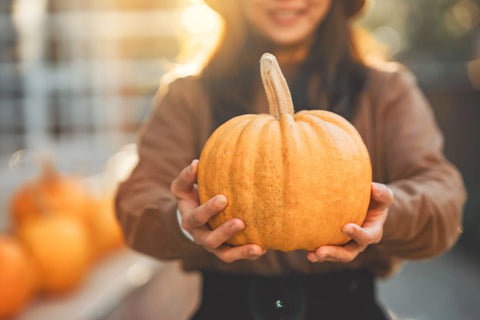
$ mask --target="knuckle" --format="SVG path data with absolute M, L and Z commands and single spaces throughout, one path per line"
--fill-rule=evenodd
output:
M 380 232 L 377 236 L 372 239 L 372 243 L 375 243 L 376 244 L 380 242 L 383 236 L 383 232 Z
M 177 199 L 178 200 L 183 199 L 187 199 L 192 197 L 191 193 L 184 190 L 177 186 L 173 186 L 172 184 L 171 188 L 171 192 Z
M 209 200 L 208 205 L 209 209 L 216 211 L 218 211 L 219 207 L 219 204 L 218 206 L 216 198 L 213 198 Z
M 356 254 L 349 254 L 345 256 L 340 259 L 342 263 L 343 262 L 346 263 L 350 262 L 354 260 L 356 256 Z
M 206 222 L 203 218 L 199 213 L 200 212 L 195 212 L 195 213 L 191 215 L 191 223 L 194 225 L 204 225 Z
M 217 241 L 212 237 L 212 234 L 211 234 L 205 238 L 204 242 L 204 246 L 209 248 L 214 249 L 218 247 Z
M 170 186 L 170 190 L 173 195 L 178 195 L 178 191 L 177 180 L 176 178 L 171 184 Z
M 225 257 L 224 262 L 225 262 L 229 264 L 233 263 L 235 260 L 234 258 L 230 257 L 226 258 Z
M 373 242 L 374 239 L 372 235 L 371 234 L 367 232 L 364 237 L 364 242 L 365 244 L 369 244 Z
M 194 242 L 195 244 L 200 246 L 204 246 L 203 243 L 202 239 L 199 237 L 195 237 L 194 235 L 193 239 L 194 237 Z
M 217 256 L 223 261 L 229 264 L 235 261 L 234 257 L 230 255 L 220 254 Z
M 368 246 L 369 245 L 365 245 L 358 247 L 356 251 L 351 253 L 350 260 L 351 261 L 352 261 L 359 255 L 363 252 L 365 251 Z
M 250 248 L 245 248 L 243 252 L 244 256 L 249 259 L 255 259 L 259 257 L 256 255 L 254 250 Z

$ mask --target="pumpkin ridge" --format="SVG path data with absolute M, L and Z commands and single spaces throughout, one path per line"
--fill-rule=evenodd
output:
M 350 133 L 345 127 L 340 125 L 337 123 L 333 123 L 329 121 L 315 115 L 307 114 L 301 116 L 302 121 L 308 122 L 311 126 L 316 128 L 317 132 L 322 131 L 322 138 L 324 142 L 327 141 L 337 150 L 346 150 L 340 146 L 345 145 L 349 145 L 349 149 L 347 149 L 349 153 L 354 154 L 358 152 L 358 148 L 356 147 L 355 142 Z M 350 156 L 341 151 L 341 155 L 345 158 Z M 335 135 L 332 131 L 336 131 Z M 353 147 L 356 150 L 351 150 Z M 314 126 L 311 124 L 317 124 Z
M 210 158 L 211 153 L 216 156 L 217 152 L 216 151 L 225 149 L 225 145 L 231 140 L 223 138 L 227 135 L 231 135 L 231 132 L 242 126 L 249 121 L 255 116 L 250 114 L 245 115 L 240 116 L 231 119 L 225 123 L 220 126 L 212 135 L 206 143 L 203 149 L 201 157 L 205 152 L 205 156 L 209 163 L 214 160 Z
M 322 142 L 317 147 L 314 153 L 320 160 L 323 167 L 321 171 L 323 176 L 323 180 L 328 180 L 332 182 L 327 184 L 320 182 L 323 188 L 333 188 L 337 189 L 342 187 L 345 184 L 337 180 L 341 177 L 331 175 L 333 162 L 336 165 L 348 164 L 345 157 L 342 154 L 343 148 L 337 144 L 337 139 L 341 137 L 332 134 L 330 131 L 332 128 L 328 122 L 310 114 L 300 114 L 297 121 L 305 123 L 312 128 L 316 137 L 315 139 Z M 331 220 L 334 215 L 336 208 L 341 208 L 340 200 L 338 203 L 334 203 L 326 207 L 319 204 L 322 209 L 318 208 L 312 208 L 313 213 L 315 213 L 320 225 L 331 225 Z M 333 238 L 326 238 L 324 234 L 320 234 L 318 238 L 322 238 L 322 242 L 329 244 L 339 244 L 333 239 L 337 236 L 332 235 Z M 343 137 L 346 133 L 342 129 L 335 126 L 335 130 Z M 319 190 L 319 196 L 321 196 L 322 190 Z M 337 232 L 341 233 L 341 227 Z M 337 192 L 341 192 L 341 190 L 337 190 Z
M 222 213 L 223 213 L 224 222 L 234 217 L 235 215 L 234 209 L 232 209 L 232 206 L 237 206 L 237 199 L 235 191 L 237 187 L 235 179 L 236 170 L 235 161 L 238 161 L 239 143 L 242 135 L 251 122 L 250 121 L 240 129 L 234 140 L 236 142 L 232 148 L 233 152 L 232 153 L 231 160 L 228 167 L 229 167 L 227 178 L 228 178 L 228 189 L 229 203 Z M 249 243 L 245 236 L 244 230 L 238 233 L 233 237 L 227 241 L 235 245 L 238 243 Z M 246 222 L 245 227 L 246 229 Z
M 324 110 L 315 110 L 310 113 L 314 116 L 330 123 L 334 124 L 342 129 L 356 142 L 351 145 L 358 148 L 364 147 L 364 151 L 368 156 L 368 153 L 364 143 L 360 135 L 353 125 L 346 121 L 338 115 L 332 112 Z
M 217 131 L 215 137 L 207 142 L 201 155 L 199 164 L 197 177 L 199 189 L 200 202 L 204 203 L 218 194 L 224 194 L 230 203 L 229 190 L 223 189 L 227 177 L 222 178 L 221 174 L 225 171 L 222 170 L 215 169 L 224 166 L 226 167 L 230 165 L 232 157 L 225 154 L 225 150 L 231 150 L 227 146 L 233 142 L 237 131 L 244 126 L 245 122 L 249 122 L 253 115 L 245 115 L 240 118 L 233 119 L 220 126 L 221 130 Z M 213 229 L 223 224 L 226 220 L 224 210 L 212 218 L 209 222 L 210 227 Z M 218 157 L 220 150 L 223 157 Z M 211 181 L 214 183 L 203 183 L 207 181 Z M 225 136 L 229 136 L 228 140 Z
M 253 186 L 254 190 L 253 195 L 253 207 L 255 208 L 254 217 L 255 223 L 255 227 L 258 231 L 260 240 L 262 239 L 259 244 L 263 246 L 265 242 L 266 236 L 265 232 L 266 226 L 265 212 L 262 212 L 261 206 L 262 202 L 262 198 L 259 196 L 263 196 L 261 189 L 259 193 L 259 186 L 261 186 L 261 181 L 259 181 L 259 175 L 254 173 L 253 178 Z M 269 124 L 274 120 L 269 120 L 263 127 L 260 132 L 257 151 L 255 155 L 254 168 L 253 172 L 261 172 L 262 168 L 264 170 L 260 164 L 263 159 L 265 152 L 263 152 L 265 148 L 266 133 L 269 128 Z M 264 229 L 260 226 L 265 226 Z
M 330 244 L 330 240 L 319 226 L 329 226 L 333 224 L 332 217 L 332 209 L 336 207 L 328 204 L 323 201 L 317 201 L 324 198 L 329 202 L 333 200 L 325 198 L 324 193 L 330 191 L 332 186 L 336 184 L 336 177 L 331 173 L 335 171 L 331 159 L 336 157 L 336 149 L 331 147 L 335 145 L 335 140 L 331 138 L 331 134 L 325 127 L 326 122 L 313 117 L 299 117 L 296 122 L 304 127 L 302 140 L 305 145 L 310 144 L 308 153 L 304 153 L 308 172 L 316 172 L 318 175 L 309 179 L 309 187 L 314 190 L 309 191 L 315 197 L 311 199 L 308 217 L 313 223 L 315 227 L 310 227 L 310 234 L 304 226 L 303 231 L 309 235 L 305 237 L 304 241 L 306 250 L 316 250 L 318 243 Z M 307 221 L 304 225 L 310 226 Z
M 273 207 L 280 211 L 282 208 L 278 199 L 283 197 L 279 196 L 282 191 L 277 188 L 282 186 L 277 186 L 279 179 L 276 173 L 279 165 L 268 160 L 275 151 L 282 152 L 277 149 L 281 144 L 272 140 L 278 135 L 279 129 L 279 123 L 272 116 L 269 121 L 265 123 L 259 135 L 258 149 L 255 157 L 254 172 L 256 172 L 254 183 L 254 201 L 256 210 L 255 215 L 256 222 L 262 241 L 262 246 L 269 247 L 276 245 L 274 241 L 278 241 L 275 236 L 275 229 L 282 223 L 278 223 L 277 219 L 279 212 L 266 211 L 265 207 Z M 265 191 L 266 190 L 271 197 L 265 198 Z
M 230 168 L 229 177 L 229 194 L 232 198 L 231 201 L 232 205 L 225 209 L 229 211 L 229 216 L 234 217 L 244 216 L 245 229 L 232 238 L 232 242 L 238 243 L 239 241 L 249 243 L 258 243 L 260 238 L 258 229 L 255 226 L 255 209 L 252 197 L 246 198 L 239 198 L 235 196 L 238 194 L 249 195 L 254 186 L 255 173 L 254 166 L 255 157 L 246 157 L 245 154 L 257 154 L 258 148 L 257 141 L 252 141 L 252 138 L 258 137 L 258 128 L 261 128 L 266 121 L 269 121 L 270 116 L 266 115 L 258 115 L 250 121 L 244 126 L 235 140 L 237 142 L 234 146 Z
M 318 143 L 319 139 L 314 127 L 309 123 L 296 119 L 296 124 L 303 143 L 302 152 L 302 157 L 304 166 L 308 166 L 307 171 L 315 173 L 315 177 L 311 178 L 310 183 L 307 187 L 312 194 L 321 194 L 322 191 L 319 182 L 320 177 L 326 170 L 322 167 L 325 163 L 321 157 L 321 153 L 318 152 L 319 147 Z M 322 208 L 313 202 L 311 202 L 312 207 L 308 215 L 300 215 L 296 221 L 296 228 L 302 231 L 301 237 L 298 233 L 296 241 L 302 248 L 306 249 L 314 247 L 317 239 L 321 231 L 315 225 L 311 223 L 312 219 L 316 221 L 321 219 Z
M 203 182 L 209 179 L 215 181 L 215 170 L 212 175 L 211 169 L 210 171 L 208 167 L 201 165 L 204 161 L 211 167 L 216 165 L 216 152 L 220 147 L 221 143 L 217 143 L 218 137 L 222 135 L 223 132 L 220 126 L 211 136 L 204 146 L 200 158 L 200 162 L 198 167 L 197 176 L 198 190 L 200 202 L 203 203 L 209 200 L 215 192 L 215 191 L 210 188 L 216 187 L 216 184 L 208 184 Z M 229 129 L 227 122 L 223 125 Z M 233 121 L 231 125 L 235 124 Z
M 251 202 L 254 228 L 256 232 L 255 236 L 257 241 L 254 243 L 256 243 L 263 247 L 268 246 L 269 237 L 266 233 L 267 225 L 268 224 L 267 217 L 273 214 L 262 209 L 265 202 L 264 195 L 261 191 L 265 186 L 260 178 L 258 173 L 266 171 L 271 173 L 271 170 L 262 166 L 262 161 L 266 156 L 265 148 L 271 141 L 266 138 L 268 132 L 271 124 L 276 122 L 274 118 L 270 115 L 266 115 L 258 118 L 262 120 L 259 125 L 260 130 L 258 134 L 252 134 L 260 139 L 256 141 L 256 147 L 254 159 L 252 169 L 253 182 L 252 187 L 252 193 L 253 197 Z
M 339 185 L 350 190 L 355 187 L 349 181 L 364 180 L 358 178 L 366 175 L 371 182 L 371 173 L 362 171 L 364 167 L 370 168 L 370 159 L 362 158 L 358 154 L 364 154 L 368 155 L 366 148 L 359 134 L 355 131 L 351 132 L 351 128 L 348 124 L 343 125 L 342 119 L 338 119 L 338 116 L 327 111 L 320 111 L 312 113 L 300 114 L 302 121 L 310 122 L 315 129 L 322 130 L 323 140 L 326 134 L 331 144 L 329 151 L 335 150 L 339 152 L 339 157 L 336 161 L 340 166 L 348 168 L 347 174 L 341 175 L 345 181 Z M 361 224 L 365 217 L 364 215 L 359 218 L 358 213 L 348 208 L 343 212 L 337 214 L 342 217 L 343 225 L 350 222 Z M 357 190 L 344 193 L 350 197 L 354 197 L 356 193 L 360 192 L 364 193 L 371 189 L 367 185 Z M 332 244 L 341 244 L 351 239 L 344 235 L 344 240 L 341 241 L 328 238 L 328 242 Z M 361 211 L 366 213 L 368 205 L 361 204 Z M 345 199 L 346 203 L 350 199 Z M 368 161 L 368 165 L 364 164 Z M 319 116 L 324 114 L 324 117 Z
M 285 228 L 284 226 L 295 224 L 295 218 L 292 213 L 297 211 L 296 210 L 299 201 L 296 197 L 292 197 L 292 194 L 298 194 L 296 184 L 299 179 L 298 173 L 295 169 L 297 165 L 300 161 L 299 156 L 303 143 L 300 139 L 297 126 L 294 117 L 289 114 L 282 114 L 280 120 L 280 133 L 282 141 L 282 159 L 283 175 L 282 180 L 284 183 L 283 198 L 284 200 L 282 216 L 281 233 L 287 239 L 295 239 L 295 229 L 291 228 Z M 289 241 L 290 243 L 283 242 L 283 246 L 287 246 L 294 241 Z

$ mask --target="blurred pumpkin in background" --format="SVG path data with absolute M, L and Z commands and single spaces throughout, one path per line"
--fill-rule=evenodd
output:
M 113 196 L 104 195 L 104 196 L 90 199 L 87 205 L 87 211 L 89 215 L 89 231 L 91 238 L 93 254 L 96 258 L 114 250 L 122 247 L 124 243 L 122 230 L 115 216 Z
M 38 292 L 55 296 L 61 294 L 73 292 L 90 272 L 95 260 L 124 247 L 123 234 L 115 215 L 114 206 L 114 193 L 119 182 L 127 176 L 137 162 L 136 145 L 127 145 L 109 160 L 106 170 L 102 175 L 85 177 L 61 174 L 55 169 L 51 160 L 43 162 L 42 171 L 39 177 L 24 183 L 14 192 L 10 200 L 10 221 L 16 232 L 15 236 L 0 236 L 0 319 L 10 318 L 19 313 Z
M 32 258 L 17 239 L 9 235 L 0 235 L 0 318 L 8 318 L 12 317 L 21 311 L 29 302 L 34 296 L 36 289 L 36 269 L 34 264 Z
M 51 213 L 76 216 L 81 217 L 86 217 L 86 212 L 85 205 L 88 198 L 88 193 L 86 188 L 79 178 L 72 176 L 68 176 L 59 174 L 54 167 L 51 161 L 47 161 L 43 163 L 41 175 L 37 179 L 30 181 L 19 187 L 13 195 L 10 204 L 10 209 L 11 217 L 15 225 L 19 226 L 44 214 Z
M 40 287 L 43 292 L 49 294 L 57 294 L 64 293 L 76 287 L 82 280 L 87 273 L 91 262 L 91 252 L 89 235 L 84 225 L 79 222 L 77 218 L 66 216 L 59 214 L 51 214 L 40 219 L 32 220 L 24 224 L 17 230 L 20 238 L 26 247 L 30 252 L 38 265 L 38 269 L 40 282 Z

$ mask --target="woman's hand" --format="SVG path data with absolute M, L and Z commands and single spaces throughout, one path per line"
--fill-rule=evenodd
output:
M 236 247 L 230 247 L 225 245 L 225 241 L 232 237 L 238 232 L 245 228 L 245 224 L 241 219 L 235 218 L 229 220 L 215 230 L 211 230 L 207 224 L 210 218 L 222 211 L 227 206 L 227 201 L 226 197 L 222 195 L 218 195 L 212 198 L 200 206 L 196 183 L 196 179 L 198 160 L 194 160 L 190 165 L 181 171 L 181 172 L 172 183 L 171 188 L 172 194 L 177 198 L 178 208 L 182 216 L 182 228 L 189 232 L 193 237 L 195 243 L 203 247 L 207 250 L 213 253 L 220 259 L 228 263 L 242 259 L 248 259 L 253 260 L 257 259 L 267 251 L 254 244 L 249 244 Z
M 312 262 L 322 262 L 326 261 L 337 262 L 349 262 L 353 260 L 371 244 L 379 243 L 383 234 L 383 226 L 387 217 L 388 209 L 393 200 L 393 191 L 384 184 L 376 183 L 372 183 L 371 199 L 367 215 L 362 227 L 352 223 L 346 224 L 343 228 L 343 232 L 353 239 L 344 246 L 324 246 L 319 248 L 314 252 L 308 253 L 307 258 Z

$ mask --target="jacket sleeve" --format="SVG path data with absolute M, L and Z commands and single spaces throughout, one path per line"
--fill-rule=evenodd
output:
M 457 169 L 443 157 L 443 138 L 437 126 L 429 104 L 418 88 L 412 75 L 404 69 L 392 74 L 389 88 L 383 88 L 387 97 L 379 115 L 382 128 L 380 136 L 383 153 L 386 181 L 394 193 L 394 200 L 390 208 L 384 228 L 384 236 L 379 247 L 389 254 L 400 258 L 411 259 L 429 258 L 440 254 L 450 248 L 456 241 L 461 230 L 462 211 L 466 196 L 462 178 Z
M 132 249 L 160 259 L 174 259 L 193 254 L 200 248 L 186 238 L 179 227 L 176 214 L 176 200 L 170 191 L 170 184 L 182 169 L 190 164 L 193 159 L 198 156 L 198 125 L 196 117 L 197 112 L 192 105 L 190 89 L 182 85 L 182 81 L 177 80 L 169 88 L 167 92 L 156 105 L 149 119 L 140 132 L 138 146 L 139 162 L 129 178 L 119 186 L 116 198 L 116 214 L 124 233 L 126 242 Z

